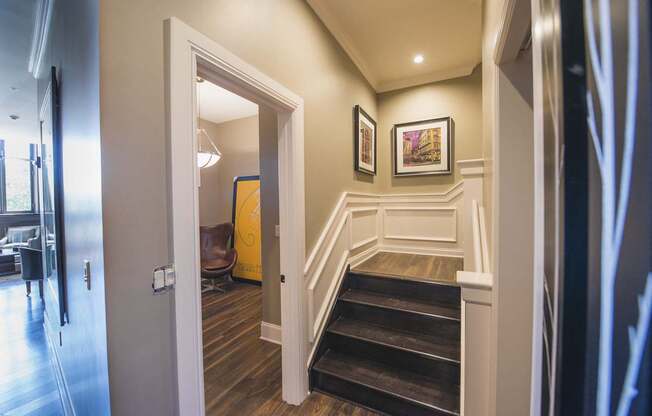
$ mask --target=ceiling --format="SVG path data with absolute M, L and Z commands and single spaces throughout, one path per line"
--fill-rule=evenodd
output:
M 201 118 L 218 124 L 233 120 L 254 116 L 258 114 L 258 105 L 245 99 L 208 81 L 198 83 L 199 107 Z
M 3 0 L 0 9 L 0 139 L 9 140 L 27 140 L 34 142 L 39 140 L 39 136 L 37 101 L 37 82 L 28 71 L 28 66 L 34 23 L 35 0 Z M 12 120 L 9 115 L 16 115 L 20 117 L 16 120 Z
M 482 5 L 480 0 L 306 0 L 377 92 L 381 92 L 468 75 L 481 60 Z M 416 64 L 412 61 L 417 54 L 423 54 L 423 63 Z

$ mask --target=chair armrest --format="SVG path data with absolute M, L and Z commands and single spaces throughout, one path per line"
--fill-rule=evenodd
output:
M 31 238 L 27 240 L 27 245 L 29 248 L 41 250 L 41 241 L 40 236 L 37 237 Z

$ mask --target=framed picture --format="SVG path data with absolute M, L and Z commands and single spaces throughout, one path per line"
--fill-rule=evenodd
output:
M 451 174 L 451 157 L 452 151 L 451 133 L 452 121 L 450 117 L 433 119 L 394 125 L 393 143 L 394 153 L 394 176 Z
M 358 104 L 354 108 L 354 131 L 355 153 L 355 170 L 361 172 L 372 175 L 376 175 L 376 156 L 377 152 L 376 139 L 376 123 Z

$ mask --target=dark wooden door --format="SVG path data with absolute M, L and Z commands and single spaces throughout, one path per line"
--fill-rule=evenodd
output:
M 643 0 L 597 0 L 575 1 L 541 0 L 539 10 L 542 41 L 545 215 L 544 290 L 541 415 L 651 415 L 650 316 L 652 312 L 651 237 L 652 193 L 650 119 L 650 2 Z

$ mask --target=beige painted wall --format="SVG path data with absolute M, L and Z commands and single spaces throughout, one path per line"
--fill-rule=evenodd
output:
M 532 53 L 522 53 L 515 61 L 499 66 L 497 88 L 499 92 L 499 125 L 494 149 L 496 165 L 494 180 L 495 203 L 494 208 L 495 234 L 494 259 L 494 311 L 496 344 L 496 415 L 520 415 L 529 413 L 530 401 L 533 283 L 534 221 L 534 129 L 532 103 Z
M 280 264 L 280 240 L 275 234 L 275 226 L 279 224 L 278 165 L 278 150 L 277 121 L 276 112 L 261 105 L 259 112 L 260 171 L 261 179 L 261 210 L 262 214 L 261 223 L 262 238 L 261 247 L 263 275 L 262 289 L 263 293 L 263 321 L 268 323 L 281 325 Z
M 352 107 L 359 103 L 377 120 L 376 95 L 355 66 L 305 2 L 300 0 L 261 1 L 257 0 L 105 0 L 100 2 L 100 84 L 102 174 L 105 260 L 108 298 L 109 367 L 112 410 L 114 414 L 173 414 L 175 406 L 173 331 L 173 292 L 157 296 L 151 295 L 152 268 L 171 262 L 167 179 L 163 20 L 175 16 L 202 32 L 302 97 L 305 103 L 306 249 L 312 248 L 342 189 L 377 192 L 382 188 L 378 180 L 359 180 L 353 170 Z
M 201 185 L 199 189 L 199 212 L 201 225 L 212 225 L 232 221 L 233 178 L 237 176 L 259 175 L 259 143 L 258 116 L 254 116 L 218 124 L 205 120 L 200 120 L 200 126 L 205 128 L 222 154 L 222 159 L 212 167 L 201 169 Z
M 482 74 L 479 67 L 470 76 L 448 80 L 382 94 L 378 96 L 378 178 L 383 186 L 382 191 L 394 193 L 423 192 L 446 190 L 461 179 L 455 160 L 482 158 Z M 393 149 L 392 142 L 393 136 L 392 129 L 394 124 L 441 117 L 450 116 L 454 122 L 453 147 L 453 175 L 394 177 L 392 161 Z

